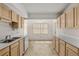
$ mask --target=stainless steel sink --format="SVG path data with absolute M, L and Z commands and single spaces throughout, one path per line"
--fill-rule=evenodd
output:
M 21 37 L 13 37 L 12 40 L 19 39 Z
M 0 43 L 9 43 L 15 40 L 21 38 L 19 37 L 14 37 L 10 39 L 6 39 L 0 40 Z

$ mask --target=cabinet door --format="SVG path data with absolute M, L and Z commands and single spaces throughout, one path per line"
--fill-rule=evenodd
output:
M 59 53 L 59 40 L 60 39 L 56 38 L 56 42 L 55 45 L 56 43 L 56 48 L 55 48 L 58 55 Z
M 21 22 L 22 26 L 20 27 L 24 28 L 24 18 L 22 16 L 22 24 Z
M 74 18 L 75 14 L 74 16 L 74 10 L 75 12 L 74 8 L 69 10 L 66 12 L 66 28 L 73 28 L 75 24 L 75 23 L 74 20 L 75 22 Z
M 11 56 L 18 56 L 19 54 L 19 46 L 17 41 L 16 43 L 12 44 L 11 47 Z
M 60 49 L 59 54 L 61 56 L 65 56 L 66 52 L 66 45 L 64 41 L 60 40 L 60 47 L 59 51 Z
M 56 42 L 55 36 L 52 43 L 53 45 L 54 50 L 56 46 L 55 44 Z
M 22 25 L 20 24 L 22 24 L 22 20 L 20 16 L 18 16 L 18 25 L 20 29 Z
M 13 10 L 12 13 L 12 21 L 18 23 L 18 16 Z
M 2 8 L 0 4 L 0 18 L 2 13 Z
M 11 10 L 6 6 L 2 5 L 2 18 L 6 19 L 10 21 L 11 21 Z
M 71 48 L 70 50 L 67 46 L 66 51 L 66 55 L 69 56 L 78 56 L 77 52 L 76 54 Z
M 20 55 L 22 56 L 24 52 L 24 40 L 22 38 L 20 41 Z
M 9 56 L 9 52 L 6 52 L 6 53 L 1 56 Z
M 7 47 L 1 50 L 0 51 L 0 56 L 9 56 L 9 47 Z
M 60 28 L 61 28 L 61 18 L 59 16 L 57 19 L 57 27 Z
M 75 27 L 78 28 L 79 28 L 79 7 L 76 7 L 75 10 Z
M 66 25 L 65 22 L 65 13 L 61 15 L 61 28 L 64 29 Z

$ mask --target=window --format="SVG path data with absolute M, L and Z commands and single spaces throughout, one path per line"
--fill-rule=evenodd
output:
M 33 33 L 36 34 L 48 34 L 48 24 L 44 23 L 36 23 L 34 24 L 33 25 Z

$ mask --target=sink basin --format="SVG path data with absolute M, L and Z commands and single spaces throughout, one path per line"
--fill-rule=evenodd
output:
M 21 37 L 14 37 L 11 39 L 0 40 L 0 43 L 8 43 L 20 38 Z
M 13 41 L 15 40 L 6 40 L 1 43 L 8 43 Z
M 9 39 L 7 40 L 1 40 L 0 43 L 8 43 L 14 41 L 14 40 Z
M 21 37 L 14 37 L 11 39 L 16 40 L 14 39 L 19 39 Z

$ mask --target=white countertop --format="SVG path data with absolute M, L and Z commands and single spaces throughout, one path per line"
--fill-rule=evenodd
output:
M 74 46 L 78 48 L 79 48 L 79 37 L 66 34 L 61 32 L 62 33 L 57 34 L 57 38 L 58 37 L 68 43 L 69 43 Z

